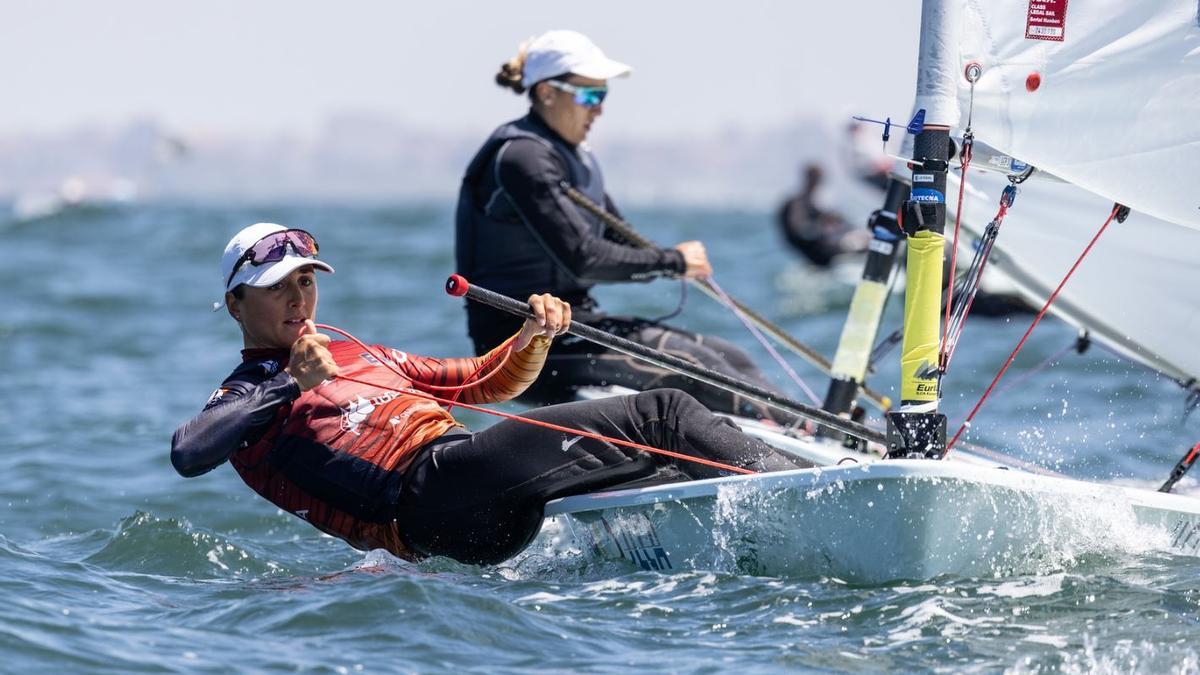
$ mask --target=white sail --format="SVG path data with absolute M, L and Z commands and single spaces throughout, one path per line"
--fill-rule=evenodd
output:
M 1200 331 L 1200 232 L 1134 212 L 1125 223 L 1112 223 L 1053 304 L 1051 312 L 1077 327 L 1088 330 L 1091 337 L 1130 359 L 1143 363 L 1185 384 L 1200 377 L 1200 351 L 1195 344 Z M 1111 211 L 1111 201 L 1066 183 L 1031 182 L 1023 186 L 999 233 L 989 264 L 1007 273 L 1026 296 L 1039 305 L 1048 297 Z M 1000 193 L 1008 181 L 1001 175 L 969 172 L 962 227 L 977 237 L 996 212 Z M 948 186 L 951 219 L 959 182 L 952 174 Z
M 1200 3 L 1193 0 L 969 0 L 945 3 L 958 18 L 956 78 L 961 125 L 965 127 L 972 90 L 963 72 L 969 63 L 978 63 L 982 72 L 975 86 L 971 124 L 978 140 L 1087 190 L 1163 220 L 1200 229 L 1200 75 Z
M 1194 349 L 1200 323 L 1200 301 L 1195 291 L 1200 279 L 1200 93 L 1200 4 L 1195 0 L 1091 0 L 1071 3 L 1055 0 L 926 0 L 923 16 L 923 41 L 937 28 L 936 59 L 925 59 L 918 68 L 917 105 L 944 111 L 944 89 L 922 80 L 954 81 L 956 113 L 940 113 L 960 134 L 970 121 L 976 140 L 1066 181 L 1028 181 L 1004 223 L 991 264 L 1008 273 L 1031 299 L 1040 304 L 1051 293 L 1118 201 L 1134 209 L 1129 221 L 1112 225 L 1056 301 L 1052 311 L 1120 353 L 1188 384 L 1200 376 L 1200 350 Z M 969 175 L 963 225 L 978 235 L 995 213 L 1004 178 L 979 172 L 989 163 L 982 156 Z M 951 174 L 945 201 L 953 216 L 959 182 Z M 970 63 L 979 64 L 979 74 L 973 88 L 966 74 Z

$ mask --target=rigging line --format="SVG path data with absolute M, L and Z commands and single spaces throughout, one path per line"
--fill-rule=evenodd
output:
M 872 350 L 868 358 L 867 372 L 873 374 L 876 372 L 879 361 L 885 356 L 892 351 L 892 349 L 902 341 L 903 337 L 903 330 L 898 328 L 880 341 Z
M 746 317 L 778 342 L 826 375 L 832 375 L 832 363 L 814 349 L 804 344 L 735 298 L 729 297 L 731 301 Z M 561 181 L 560 186 L 569 199 L 585 210 L 602 220 L 605 224 L 635 247 L 644 248 L 655 247 L 654 243 L 636 230 L 630 223 L 610 213 L 565 181 Z M 859 389 L 868 402 L 880 410 L 886 411 L 891 409 L 891 399 L 860 383 Z M 716 297 L 716 291 L 706 281 L 698 279 L 686 279 L 710 297 Z
M 1181 424 L 1186 422 L 1197 407 L 1200 407 L 1200 390 L 1190 389 L 1184 403 L 1184 409 L 1181 420 Z
M 831 375 L 832 369 L 831 362 L 814 349 L 804 344 L 735 298 L 730 297 L 731 302 L 750 320 L 766 333 L 826 375 Z M 610 213 L 565 181 L 561 181 L 560 186 L 569 199 L 585 210 L 599 218 L 609 227 L 632 245 L 641 248 L 655 247 L 654 243 L 636 230 L 630 223 Z M 864 386 L 860 386 L 860 390 L 869 402 L 881 410 L 887 411 L 891 406 L 891 399 Z M 686 279 L 710 297 L 716 298 L 716 292 L 706 280 L 696 279 Z
M 953 311 L 953 315 L 942 345 L 944 358 L 941 362 L 944 370 L 948 368 L 965 326 L 965 322 L 978 292 L 983 272 L 995 244 L 998 232 L 1009 209 L 1014 202 L 1017 190 L 1013 184 L 1005 187 L 1000 199 L 1000 206 L 996 215 L 988 224 L 973 257 L 971 265 L 963 280 L 963 297 Z
M 832 413 L 826 410 L 793 400 L 748 381 L 687 361 L 672 354 L 660 351 L 582 323 L 572 319 L 567 332 L 575 336 L 681 374 L 696 380 L 746 397 L 752 400 L 792 414 L 801 416 L 854 437 L 878 443 L 886 443 L 885 436 L 857 422 Z M 446 292 L 457 297 L 463 297 L 524 318 L 533 316 L 529 305 L 482 287 L 473 286 L 464 278 L 456 274 L 450 276 L 446 283 Z
M 956 210 L 954 234 L 953 238 L 942 341 L 939 356 L 939 372 L 944 375 L 949 364 L 950 354 L 947 344 L 950 331 L 951 316 L 953 305 L 958 246 L 967 173 L 973 153 L 973 132 L 972 128 L 974 93 L 975 83 L 982 72 L 979 64 L 972 62 L 967 65 L 964 74 L 970 85 L 968 117 L 963 136 L 963 145 L 960 152 L 960 184 Z
M 949 335 L 953 302 L 959 237 L 962 217 L 962 206 L 964 198 L 967 173 L 973 153 L 973 134 L 968 120 L 968 125 L 964 133 L 963 146 L 960 152 L 960 182 L 955 219 L 955 223 L 949 272 L 949 282 L 947 288 L 947 296 L 941 348 L 939 356 L 939 371 L 944 374 L 948 366 L 950 356 L 947 341 Z
M 454 401 L 465 390 L 480 385 L 499 373 L 507 363 L 513 351 L 512 347 L 516 336 L 508 338 L 502 345 L 503 349 L 497 350 L 468 376 L 463 381 L 462 385 L 436 385 L 423 383 L 422 386 L 435 391 L 447 391 L 454 392 Z M 367 345 L 351 334 L 343 330 L 331 325 L 316 323 L 316 328 L 336 333 L 345 337 L 369 353 L 373 352 L 371 346 Z M 406 379 L 411 379 L 408 375 L 392 366 L 391 360 L 382 352 L 372 354 L 384 364 L 385 368 L 397 375 Z M 498 358 L 502 360 L 496 367 L 479 379 L 474 378 Z
M 676 308 L 667 314 L 649 320 L 655 323 L 660 323 L 674 318 L 682 312 L 686 304 L 688 288 L 688 282 L 684 279 L 680 279 L 680 297 Z
M 718 462 L 620 439 L 612 438 L 599 434 L 523 417 L 457 401 L 457 395 L 453 398 L 447 399 L 412 388 L 397 388 L 381 384 L 369 382 L 338 374 L 335 378 L 400 393 L 405 393 L 430 400 L 446 406 L 448 410 L 456 406 L 466 409 L 520 422 L 633 448 L 656 454 L 692 462 L 718 469 L 743 474 L 753 474 L 758 472 L 752 470 L 736 467 Z M 371 351 L 369 346 L 350 333 L 339 328 L 325 324 L 315 324 L 318 328 L 337 333 L 347 338 L 360 347 Z M 386 369 L 405 380 L 411 381 L 410 377 L 401 371 L 387 357 L 379 360 Z M 455 389 L 460 393 L 470 386 L 465 383 L 461 386 L 445 386 L 421 385 L 438 390 Z M 505 361 L 512 352 L 512 343 L 515 338 L 510 338 L 503 352 Z M 471 384 L 476 385 L 498 372 L 503 363 L 484 378 Z M 472 377 L 502 352 L 498 352 L 473 373 Z
M 867 372 L 873 374 L 877 371 L 877 366 L 880 360 L 888 354 L 897 345 L 903 340 L 903 328 L 897 328 L 877 343 L 873 348 L 869 355 Z M 965 293 L 967 288 L 970 270 L 955 282 L 959 287 L 960 294 Z
M 1014 388 L 1023 383 L 1034 375 L 1054 364 L 1069 352 L 1078 350 L 1079 339 L 1075 337 L 1067 345 L 1045 359 L 1040 363 L 998 389 L 995 393 L 998 395 L 1002 394 Z
M 942 345 L 937 357 L 937 369 L 944 375 L 949 367 L 953 350 L 948 346 L 950 331 L 950 318 L 954 305 L 954 284 L 955 266 L 959 258 L 959 230 L 962 224 L 962 201 L 967 185 L 967 168 L 971 166 L 971 158 L 974 152 L 974 133 L 971 129 L 971 122 L 974 116 L 974 85 L 983 71 L 977 63 L 973 61 L 965 67 L 964 75 L 971 86 L 971 93 L 968 99 L 966 130 L 962 131 L 962 149 L 959 154 L 959 204 L 954 213 L 954 242 L 950 249 L 950 278 L 946 290 L 946 321 L 942 328 Z M 967 311 L 970 311 L 971 301 L 967 301 Z M 976 250 L 976 260 L 980 256 Z
M 730 310 L 766 350 L 792 380 L 808 397 L 815 405 L 819 406 L 823 403 L 812 390 L 763 335 L 761 331 L 757 329 L 732 302 L 730 298 L 717 283 L 711 275 L 707 280 L 717 293 L 722 304 Z
M 615 445 L 628 447 L 651 453 L 700 464 L 721 470 L 735 473 L 751 475 L 759 472 L 706 459 L 621 439 L 614 438 L 595 433 L 524 417 L 462 402 L 457 402 L 414 389 L 397 388 L 361 380 L 340 374 L 335 377 L 341 380 L 406 394 L 436 402 L 449 407 L 455 405 L 465 409 L 552 430 L 602 441 Z
M 1078 342 L 1078 338 L 1074 338 L 1070 343 L 1045 359 L 1041 363 L 1025 372 L 996 390 L 995 394 L 999 396 L 1023 383 L 1030 378 L 1041 371 L 1052 365 L 1069 352 L 1077 349 Z M 965 419 L 959 421 L 955 424 L 961 424 Z
M 1044 304 L 1011 353 L 1005 363 L 994 377 L 982 396 L 976 403 L 970 413 L 962 423 L 947 446 L 947 455 L 971 422 L 1024 345 L 1027 340 L 1065 285 L 1092 249 L 1100 237 L 1111 223 L 1125 207 L 1120 204 L 1114 204 L 1112 211 Z

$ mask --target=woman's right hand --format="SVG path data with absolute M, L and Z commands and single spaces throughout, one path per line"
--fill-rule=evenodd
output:
M 682 253 L 686 266 L 684 278 L 701 278 L 711 276 L 713 269 L 707 257 L 706 249 L 701 241 L 687 241 L 677 244 L 674 248 Z
M 318 333 L 313 321 L 307 320 L 299 336 L 292 346 L 287 370 L 297 382 L 302 391 L 307 391 L 327 380 L 334 378 L 338 372 L 338 367 L 327 347 L 331 341 L 328 336 Z

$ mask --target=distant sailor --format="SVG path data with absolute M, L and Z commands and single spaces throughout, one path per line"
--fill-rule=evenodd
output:
M 527 116 L 499 127 L 484 144 L 466 170 L 456 211 L 456 270 L 473 282 L 518 299 L 546 290 L 572 303 L 575 319 L 765 388 L 774 389 L 745 353 L 731 343 L 712 336 L 689 333 L 652 320 L 602 314 L 589 290 L 597 283 L 645 281 L 662 277 L 705 277 L 713 272 L 702 242 L 687 241 L 670 248 L 636 248 L 605 227 L 602 221 L 569 199 L 562 185 L 569 185 L 616 216 L 620 214 L 605 189 L 601 169 L 585 141 L 608 93 L 608 79 L 628 75 L 630 67 L 608 58 L 586 35 L 555 29 L 522 45 L 516 57 L 503 65 L 495 81 L 519 94 L 528 91 L 532 108 Z M 776 413 L 731 394 L 573 338 L 558 341 L 548 356 L 546 371 L 527 393 L 538 402 L 570 401 L 578 385 L 620 385 L 640 390 L 664 386 L 684 388 L 711 409 L 768 418 Z M 478 354 L 485 353 L 517 329 L 518 319 L 481 305 L 467 304 L 468 330 Z
M 471 563 L 499 563 L 521 550 L 538 532 L 547 500 L 625 485 L 722 475 L 717 469 L 513 420 L 502 421 L 477 434 L 467 430 L 448 411 L 419 393 L 449 396 L 444 388 L 458 386 L 463 403 L 501 402 L 520 394 L 540 372 L 553 338 L 571 322 L 571 306 L 547 294 L 528 297 L 537 318 L 524 321 L 514 330 L 511 356 L 493 361 L 496 352 L 474 358 L 433 359 L 375 345 L 365 348 L 316 333 L 317 270 L 332 273 L 333 268 L 317 258 L 318 244 L 308 232 L 260 222 L 241 231 L 225 247 L 221 273 L 227 311 L 240 326 L 244 345 L 241 362 L 212 395 L 201 414 L 179 427 L 172 440 L 171 462 L 181 475 L 198 476 L 228 461 L 251 488 L 272 503 L 362 550 L 381 548 L 409 560 L 438 554 Z M 682 391 L 662 389 L 630 396 L 552 406 L 524 413 L 528 418 L 756 470 L 786 470 L 802 466 L 716 416 Z
M 853 228 L 838 214 L 822 207 L 819 202 L 819 193 L 825 174 L 818 164 L 807 164 L 801 171 L 801 190 L 781 206 L 778 216 L 778 222 L 786 241 L 813 265 L 823 268 L 831 266 L 835 258 L 840 254 L 863 252 L 871 239 L 864 228 Z

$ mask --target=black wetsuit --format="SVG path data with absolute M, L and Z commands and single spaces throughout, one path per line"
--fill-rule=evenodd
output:
M 572 146 L 556 134 L 534 112 L 526 117 L 498 128 L 472 160 L 463 179 L 456 215 L 456 270 L 473 283 L 521 300 L 535 293 L 551 293 L 572 303 L 574 319 L 767 389 L 776 390 L 742 350 L 725 340 L 687 332 L 651 320 L 602 314 L 589 292 L 594 283 L 639 281 L 683 275 L 686 267 L 681 253 L 673 249 L 634 247 L 568 198 L 561 185 L 566 182 L 614 215 L 621 215 L 604 189 L 600 168 L 586 145 Z M 639 390 L 661 387 L 683 388 L 713 410 L 791 422 L 795 419 L 725 391 L 574 338 L 556 340 L 542 375 L 526 396 L 544 404 L 571 400 L 578 385 L 620 385 Z M 520 319 L 476 303 L 467 303 L 468 330 L 478 354 L 491 348 L 518 328 Z
M 424 555 L 445 555 L 466 562 L 487 563 L 505 560 L 526 546 L 540 529 L 544 504 L 550 499 L 614 488 L 721 476 L 724 472 L 692 462 L 678 461 L 593 439 L 548 430 L 515 421 L 506 421 L 422 451 L 408 472 L 411 476 L 401 493 L 398 524 L 412 546 Z M 522 413 L 526 417 L 760 471 L 784 471 L 811 466 L 808 462 L 779 453 L 760 441 L 741 432 L 730 420 L 712 414 L 692 397 L 675 389 L 658 389 L 631 395 L 549 406 Z
M 835 256 L 842 252 L 837 242 L 831 239 L 824 230 L 822 222 L 823 213 L 813 202 L 810 194 L 803 193 L 788 200 L 780 209 L 777 219 L 785 240 L 815 266 L 825 268 L 830 266 Z

